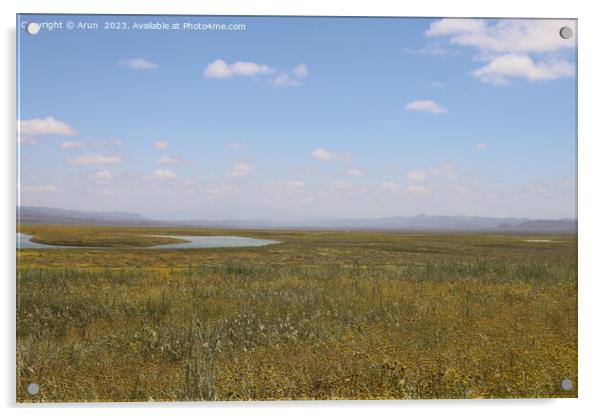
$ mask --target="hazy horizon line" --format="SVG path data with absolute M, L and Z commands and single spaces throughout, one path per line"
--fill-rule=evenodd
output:
M 16 205 L 17 210 L 25 208 L 52 209 L 85 213 L 112 214 L 120 213 L 139 216 L 146 220 L 157 222 L 181 222 L 188 221 L 211 222 L 265 222 L 278 223 L 312 221 L 343 220 L 350 220 L 354 221 L 363 220 L 375 220 L 393 218 L 437 217 L 463 217 L 468 218 L 511 219 L 530 221 L 559 221 L 564 220 L 577 221 L 578 217 L 555 217 L 551 218 L 523 216 L 496 216 L 465 214 L 427 214 L 423 213 L 399 215 L 391 215 L 371 217 L 339 217 L 317 216 L 302 218 L 278 219 L 256 218 L 251 219 L 233 218 L 208 219 L 196 218 L 192 218 L 180 219 L 171 217 L 167 218 L 159 219 L 150 215 L 124 210 L 86 210 L 71 208 L 44 206 L 24 205 Z

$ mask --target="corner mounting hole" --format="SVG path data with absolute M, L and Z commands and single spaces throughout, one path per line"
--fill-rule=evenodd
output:
M 560 388 L 565 391 L 569 391 L 573 389 L 573 384 L 572 380 L 568 379 L 563 379 L 560 383 Z
M 561 38 L 564 39 L 570 39 L 573 35 L 573 31 L 570 27 L 566 26 L 565 26 L 561 28 L 559 32 Z
M 31 35 L 35 35 L 39 32 L 41 27 L 38 23 L 32 22 L 31 22 L 26 25 L 26 31 Z
M 26 388 L 27 393 L 32 396 L 37 395 L 39 392 L 39 385 L 36 383 L 29 383 Z

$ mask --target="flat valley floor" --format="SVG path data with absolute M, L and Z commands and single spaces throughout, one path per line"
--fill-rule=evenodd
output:
M 18 231 L 33 235 L 36 242 L 104 247 L 69 249 L 22 249 L 17 251 L 17 401 L 24 402 L 257 400 L 492 398 L 577 397 L 577 236 L 564 235 L 423 234 L 367 232 L 210 230 L 190 228 L 134 228 L 88 226 L 20 225 Z M 201 249 L 147 249 L 161 235 L 232 235 L 277 240 L 282 244 L 261 247 Z M 25 386 L 34 382 L 40 385 L 39 395 L 28 396 Z M 565 377 L 573 381 L 573 389 L 565 392 L 558 386 Z

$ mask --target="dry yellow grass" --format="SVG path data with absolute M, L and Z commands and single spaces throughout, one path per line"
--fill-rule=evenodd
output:
M 18 401 L 81 401 L 347 399 L 577 397 L 577 286 L 576 237 L 551 235 L 554 244 L 524 242 L 525 236 L 269 231 L 101 228 L 87 227 L 21 226 L 22 231 L 33 233 L 42 243 L 60 235 L 67 243 L 74 236 L 88 243 L 101 234 L 105 245 L 111 246 L 111 234 L 121 246 L 124 236 L 146 234 L 224 234 L 254 236 L 282 241 L 280 245 L 252 248 L 186 250 L 110 249 L 21 250 L 18 254 L 17 345 Z M 28 396 L 23 388 L 31 381 L 41 385 L 38 396 Z M 558 387 L 561 379 L 572 378 L 576 387 L 567 393 Z

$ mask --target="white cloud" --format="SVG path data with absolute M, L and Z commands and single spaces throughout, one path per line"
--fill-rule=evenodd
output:
M 204 190 L 208 197 L 212 198 L 218 198 L 230 194 L 240 191 L 237 186 L 230 184 L 216 184 Z
M 427 36 L 435 36 L 454 35 L 460 33 L 477 33 L 485 31 L 485 21 L 478 19 L 468 19 L 448 18 L 432 22 L 426 33 Z
M 231 169 L 226 174 L 227 177 L 234 178 L 241 178 L 249 176 L 256 168 L 246 163 L 240 162 L 232 165 Z
M 101 170 L 103 171 L 99 171 L 95 174 L 95 178 L 101 180 L 108 180 L 112 179 L 112 177 L 111 173 L 107 170 Z
M 305 64 L 301 64 L 299 65 L 293 69 L 293 73 L 296 77 L 300 78 L 304 78 L 308 76 L 309 72 L 309 71 L 306 65 Z
M 442 176 L 448 179 L 452 179 L 456 178 L 457 174 L 455 167 L 449 163 L 442 163 L 427 168 L 423 170 L 414 170 L 407 172 L 405 176 L 407 180 L 416 181 L 423 181 L 431 177 L 438 177 Z
M 196 193 L 200 192 L 201 188 L 200 187 L 200 182 L 199 178 L 195 177 L 191 177 L 191 178 L 184 179 L 181 183 L 181 187 L 188 192 Z
M 169 180 L 174 179 L 178 176 L 172 171 L 167 169 L 155 169 L 148 178 L 152 179 L 165 180 L 165 179 Z
M 331 161 L 338 160 L 351 161 L 351 156 L 337 153 L 334 153 L 323 148 L 316 148 L 312 153 L 313 158 L 324 161 Z
M 51 117 L 47 117 L 45 118 L 39 118 L 27 120 L 19 120 L 19 132 L 23 143 L 35 143 L 38 141 L 32 136 L 53 135 L 73 135 L 77 133 L 73 128 L 64 122 Z
M 409 48 L 403 48 L 402 51 L 403 53 L 416 54 L 430 55 L 437 56 L 446 56 L 452 54 L 456 54 L 456 52 L 447 48 L 443 47 L 440 43 L 430 43 L 425 47 L 417 49 Z
M 576 185 L 576 181 L 573 179 L 568 179 L 566 180 L 562 180 L 559 185 L 560 185 L 561 188 L 574 188 Z
M 94 174 L 94 178 L 97 183 L 100 184 L 106 184 L 110 182 L 112 178 L 112 174 L 107 170 L 101 170 Z
M 427 112 L 437 114 L 442 114 L 447 113 L 447 109 L 446 109 L 432 100 L 417 100 L 406 104 L 405 109 L 410 110 L 423 112 Z
M 241 76 L 252 77 L 263 74 L 269 74 L 274 72 L 274 69 L 266 65 L 254 63 L 255 62 L 237 62 L 229 64 L 219 58 L 205 67 L 203 74 L 205 78 L 212 79 L 224 79 L 236 76 Z
M 530 81 L 552 80 L 575 75 L 575 64 L 559 56 L 562 51 L 576 47 L 576 35 L 569 39 L 563 39 L 559 34 L 560 27 L 567 26 L 576 31 L 575 20 L 535 19 L 506 19 L 490 21 L 475 19 L 444 19 L 433 22 L 425 34 L 429 37 L 446 37 L 451 44 L 475 48 L 477 52 L 473 60 L 488 62 L 485 66 L 472 71 L 472 75 L 483 82 L 498 85 L 506 84 L 512 79 L 525 79 Z M 540 58 L 534 59 L 530 54 L 539 54 Z
M 301 64 L 292 69 L 292 71 L 278 71 L 274 68 L 267 65 L 253 62 L 240 62 L 228 63 L 221 59 L 217 59 L 206 66 L 203 71 L 203 76 L 208 79 L 226 79 L 236 77 L 255 77 L 263 75 L 274 75 L 270 80 L 274 85 L 281 86 L 300 86 L 304 78 L 308 77 L 309 71 L 305 64 Z
M 399 192 L 399 185 L 392 181 L 382 181 L 378 188 L 381 191 L 386 192 L 395 193 Z
M 537 19 L 505 19 L 489 22 L 477 19 L 443 19 L 431 23 L 426 35 L 431 37 L 438 36 L 449 36 L 449 41 L 454 44 L 473 47 L 486 51 L 497 53 L 539 53 L 555 51 L 575 47 L 575 37 L 567 40 L 559 37 L 559 29 L 564 26 L 568 26 L 576 32 L 575 22 L 571 20 Z
M 471 192 L 470 188 L 464 185 L 456 185 L 452 188 L 457 194 L 465 196 L 470 195 L 471 195 L 472 192 Z
M 88 146 L 94 148 L 100 148 L 112 146 L 123 146 L 123 141 L 116 139 L 111 139 L 107 140 L 97 140 L 85 142 L 79 141 L 65 141 L 60 144 L 61 149 L 69 149 L 82 148 Z
M 147 70 L 154 69 L 158 68 L 158 64 L 149 61 L 143 58 L 133 58 L 120 61 L 118 64 L 123 67 L 130 69 L 141 70 Z
M 175 156 L 169 156 L 165 155 L 160 157 L 157 161 L 157 163 L 162 164 L 183 164 L 187 162 L 183 159 L 179 157 Z
M 298 86 L 302 85 L 303 79 L 307 77 L 309 73 L 308 67 L 304 64 L 300 64 L 293 69 L 290 74 L 285 72 L 281 73 L 274 77 L 272 81 L 275 85 L 282 86 Z
M 106 140 L 97 140 L 90 142 L 90 146 L 99 148 L 103 147 L 114 146 L 122 146 L 123 144 L 122 140 L 116 139 L 108 139 Z
M 327 150 L 322 148 L 317 148 L 312 154 L 313 157 L 319 160 L 327 161 L 334 160 L 338 159 L 338 156 L 332 153 Z
M 414 170 L 406 173 L 406 178 L 413 181 L 422 181 L 426 179 L 428 175 L 428 171 L 420 171 Z
M 84 143 L 80 141 L 65 141 L 60 144 L 60 147 L 63 149 L 69 149 L 80 148 L 84 146 Z
M 122 157 L 118 155 L 109 155 L 95 154 L 89 153 L 73 158 L 68 162 L 74 165 L 84 165 L 107 164 L 114 164 L 122 162 Z
M 352 176 L 361 176 L 365 175 L 365 172 L 363 170 L 356 168 L 351 168 L 346 171 L 347 175 Z
M 165 149 L 169 147 L 169 142 L 165 141 L 156 141 L 153 146 L 157 149 Z
M 330 181 L 329 188 L 331 190 L 337 191 L 341 191 L 348 190 L 352 188 L 351 184 L 343 180 L 337 179 Z
M 552 80 L 564 77 L 574 76 L 575 70 L 574 65 L 565 60 L 553 60 L 534 62 L 529 56 L 525 55 L 506 54 L 497 57 L 492 60 L 486 65 L 472 72 L 473 76 L 484 82 L 499 85 L 507 84 L 511 78 L 523 78 L 532 81 Z
M 230 143 L 227 145 L 228 149 L 235 151 L 241 151 L 245 149 L 246 149 L 246 145 L 245 145 L 241 143 Z
M 431 189 L 425 185 L 415 184 L 410 185 L 401 190 L 398 184 L 392 181 L 383 181 L 378 188 L 379 191 L 400 195 L 425 195 L 430 193 Z
M 405 190 L 407 193 L 415 195 L 422 195 L 426 194 L 430 192 L 430 188 L 427 187 L 422 185 L 411 185 L 407 187 L 406 186 Z
M 488 145 L 484 143 L 481 143 L 476 145 L 475 149 L 478 151 L 486 150 L 488 147 Z
M 297 79 L 293 78 L 287 74 L 281 74 L 276 76 L 273 80 L 273 84 L 280 86 L 300 86 L 301 82 Z
M 34 137 L 30 136 L 22 136 L 19 138 L 19 142 L 22 144 L 38 144 L 39 142 L 39 140 Z
M 540 193 L 545 193 L 562 192 L 575 187 L 577 182 L 573 179 L 562 179 L 562 180 L 547 178 L 531 184 L 528 188 L 529 192 Z
M 42 185 L 40 186 L 20 186 L 19 189 L 21 192 L 42 193 L 51 193 L 60 192 L 60 189 L 52 185 Z
M 285 181 L 270 181 L 264 184 L 261 189 L 269 192 L 278 191 L 299 192 L 305 190 L 305 182 L 298 180 L 289 180 Z
M 449 179 L 454 179 L 457 175 L 455 166 L 450 163 L 441 163 L 431 167 L 427 169 L 430 175 L 435 176 L 443 176 Z
M 107 189 L 99 189 L 101 190 L 97 190 L 96 193 L 97 195 L 106 196 L 112 196 L 116 194 L 114 191 Z
M 303 181 L 295 180 L 290 180 L 285 183 L 287 189 L 295 191 L 303 190 L 305 188 L 305 184 Z

